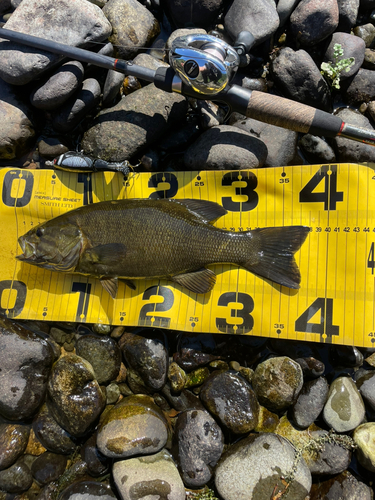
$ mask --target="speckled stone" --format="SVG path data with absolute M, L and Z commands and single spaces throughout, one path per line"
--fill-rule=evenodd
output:
M 104 415 L 100 423 L 98 431 L 97 442 L 98 449 L 106 456 L 114 458 L 129 457 L 139 454 L 146 455 L 158 452 L 166 444 L 168 437 L 168 432 L 167 423 L 163 414 L 159 407 L 156 406 L 152 398 L 148 396 L 139 394 L 126 397 Z
M 323 417 L 327 425 L 332 428 L 337 432 L 347 432 L 352 430 L 362 423 L 365 415 L 365 407 L 361 396 L 353 380 L 349 377 L 339 377 L 331 383 L 327 401 L 323 411 Z
M 220 496 L 225 500 L 251 499 L 256 500 L 270 500 L 272 496 L 284 489 L 283 478 L 284 471 L 288 471 L 292 468 L 295 455 L 295 450 L 287 439 L 272 433 L 251 434 L 230 447 L 220 461 L 215 471 L 215 485 Z M 288 492 L 288 500 L 305 500 L 311 488 L 311 474 L 302 458 L 298 463 L 294 481 L 292 482 Z
M 67 457 L 63 455 L 49 452 L 46 452 L 41 455 L 32 463 L 31 470 L 34 478 L 39 484 L 44 485 L 52 481 L 58 480 L 65 470 L 67 463 Z
M 301 391 L 298 396 L 297 400 L 292 409 L 292 417 L 295 423 L 301 428 L 307 428 L 317 419 L 323 409 L 324 406 L 327 399 L 329 387 L 325 378 L 321 377 L 307 382 L 303 386 Z
M 37 438 L 44 447 L 50 451 L 57 453 L 68 454 L 73 452 L 76 446 L 74 439 L 70 434 L 57 423 L 50 412 L 47 404 L 44 404 L 39 411 L 33 422 L 33 429 Z
M 185 387 L 186 379 L 186 374 L 184 370 L 175 362 L 173 362 L 169 365 L 168 374 L 168 379 L 170 383 L 172 391 L 175 392 L 181 392 L 181 390 Z
M 359 426 L 354 430 L 353 437 L 354 441 L 357 446 L 356 455 L 361 465 L 368 470 L 375 473 L 375 422 L 369 422 Z
M 210 413 L 218 419 L 220 423 L 236 434 L 241 434 L 249 432 L 255 428 L 258 423 L 259 404 L 253 390 L 248 382 L 236 372 L 232 371 L 217 371 L 212 373 L 203 385 L 200 392 L 200 398 Z
M 29 426 L 17 424 L 4 424 L 0 424 L 0 470 L 8 468 L 21 456 L 27 446 L 30 430 Z
M 253 431 L 258 432 L 274 432 L 279 422 L 279 418 L 277 414 L 271 412 L 265 407 L 260 405 L 258 424 Z
M 303 384 L 303 377 L 302 370 L 299 364 L 288 357 L 283 356 L 268 359 L 257 366 L 252 379 L 252 385 L 260 403 L 271 411 L 279 411 L 284 410 L 293 404 L 302 388 Z
M 81 448 L 81 454 L 82 458 L 87 464 L 89 474 L 94 477 L 100 476 L 105 474 L 109 469 L 110 459 L 102 454 L 97 447 L 96 443 L 97 441 L 97 433 L 93 433 L 89 438 L 84 444 Z
M 9 493 L 21 493 L 28 490 L 32 486 L 33 478 L 31 472 L 29 468 L 24 462 L 22 457 L 13 464 L 13 465 L 6 469 L 0 471 L 0 490 L 3 490 Z
M 373 500 L 373 490 L 364 483 L 358 480 L 348 471 L 344 471 L 345 472 L 324 481 L 322 480 L 312 485 L 310 493 L 310 500 Z
M 170 454 L 165 450 L 163 450 L 154 455 L 143 457 L 139 457 L 116 462 L 113 467 L 113 478 L 122 500 L 158 498 L 165 500 L 185 500 L 185 489 L 177 468 Z
M 375 410 L 375 373 L 373 370 L 367 372 L 362 375 L 356 380 L 356 384 L 363 399 L 368 406 L 373 410 Z

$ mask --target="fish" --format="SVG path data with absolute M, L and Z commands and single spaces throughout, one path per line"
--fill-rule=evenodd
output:
M 192 292 L 204 294 L 212 290 L 216 281 L 216 274 L 206 266 L 217 264 L 235 264 L 257 275 L 289 288 L 296 289 L 300 288 L 301 276 L 294 256 L 305 240 L 311 228 L 301 225 L 258 228 L 253 230 L 237 232 L 221 229 L 212 224 L 228 212 L 221 205 L 207 200 L 185 199 L 125 199 L 99 202 L 77 208 L 40 224 L 21 236 L 18 241 L 23 253 L 15 257 L 20 261 L 50 270 L 98 278 L 111 296 L 116 298 L 119 279 L 123 279 L 131 288 L 135 289 L 134 279 L 167 279 Z

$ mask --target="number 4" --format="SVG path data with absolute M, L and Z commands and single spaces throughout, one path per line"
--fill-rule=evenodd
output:
M 301 332 L 321 334 L 321 341 L 324 341 L 323 335 L 326 335 L 326 342 L 330 342 L 333 336 L 339 336 L 339 325 L 333 325 L 333 298 L 317 298 L 297 319 L 295 323 L 295 330 Z M 320 323 L 311 323 L 309 322 L 318 311 L 320 311 Z
M 367 267 L 371 269 L 371 274 L 374 274 L 375 264 L 375 258 L 374 260 L 375 255 L 375 251 L 374 246 L 375 246 L 374 241 L 371 245 L 370 250 L 368 255 L 367 266 Z
M 336 203 L 342 201 L 343 201 L 343 192 L 337 191 L 337 165 L 332 165 L 330 166 L 326 165 L 320 168 L 300 192 L 299 200 L 301 203 L 306 202 L 324 202 L 324 210 L 336 210 Z M 323 192 L 314 192 L 315 189 L 324 178 L 325 183 Z

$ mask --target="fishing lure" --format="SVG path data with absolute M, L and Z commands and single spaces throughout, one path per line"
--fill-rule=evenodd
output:
M 46 161 L 44 165 L 70 172 L 81 172 L 83 173 L 88 172 L 111 171 L 121 172 L 124 176 L 128 175 L 133 168 L 127 160 L 120 162 L 108 162 L 102 159 L 96 158 L 92 158 L 86 155 L 83 152 L 69 151 L 50 161 Z

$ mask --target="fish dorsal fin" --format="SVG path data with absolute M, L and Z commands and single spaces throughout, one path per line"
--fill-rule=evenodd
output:
M 118 288 L 118 278 L 101 278 L 100 281 L 103 287 L 110 295 L 113 299 L 115 299 L 117 294 Z
M 216 282 L 216 276 L 214 272 L 208 269 L 204 268 L 195 272 L 187 273 L 174 276 L 171 279 L 189 290 L 193 292 L 203 294 L 208 292 L 212 289 Z
M 184 199 L 182 200 L 176 199 L 171 200 L 176 203 L 183 204 L 190 211 L 195 213 L 208 222 L 213 223 L 218 219 L 227 213 L 226 209 L 225 209 L 220 205 L 214 202 L 209 201 L 205 200 L 189 199 Z

